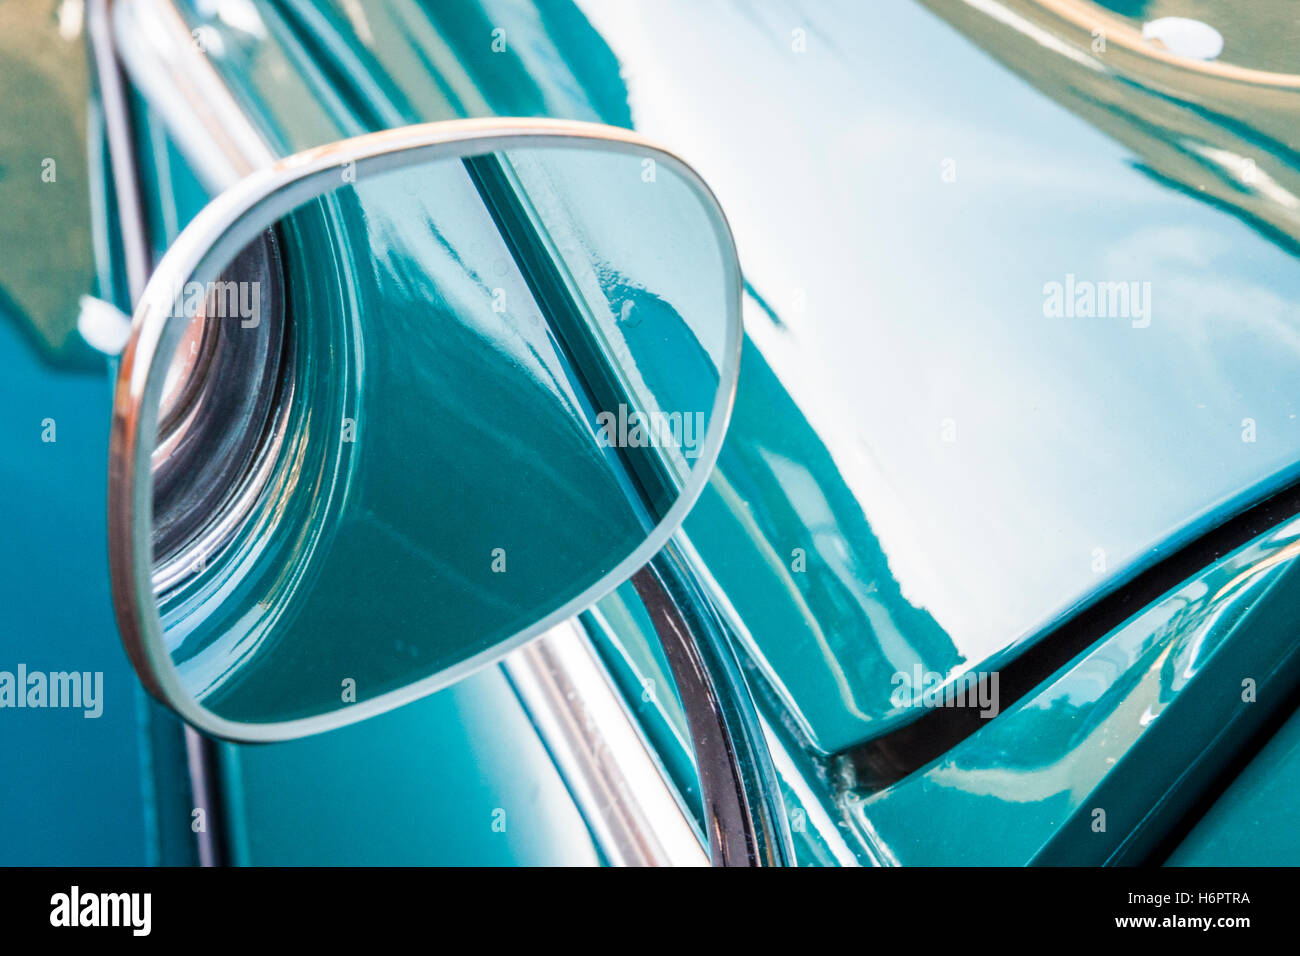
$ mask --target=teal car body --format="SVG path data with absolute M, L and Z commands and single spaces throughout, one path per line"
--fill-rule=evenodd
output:
M 1297 776 L 1300 425 L 1293 391 L 1300 351 L 1296 141 L 1294 77 L 1246 14 L 1223 14 L 1228 52 L 1258 57 L 1235 72 L 1171 62 L 1124 41 L 1167 3 L 1097 4 L 1111 47 L 1049 3 L 972 3 L 684 5 L 304 0 L 128 4 L 168 15 L 165 43 L 194 42 L 255 134 L 277 156 L 384 127 L 473 116 L 547 116 L 633 127 L 674 147 L 708 178 L 732 222 L 745 274 L 747 335 L 733 420 L 715 473 L 677 542 L 738 646 L 776 768 L 795 864 L 1297 863 L 1300 853 L 1286 782 Z M 104 672 L 103 717 L 8 712 L 0 776 L 19 783 L 0 806 L 3 862 L 196 863 L 190 765 L 205 760 L 218 788 L 209 841 L 233 864 L 463 863 L 580 864 L 615 861 L 600 821 L 506 667 L 494 667 L 400 710 L 302 741 L 258 746 L 219 743 L 203 754 L 137 685 L 114 637 L 103 518 L 111 364 L 77 339 L 74 303 L 86 293 L 130 307 L 97 106 L 68 92 L 66 110 L 22 122 L 90 126 L 83 143 L 69 133 L 59 212 L 31 205 L 40 158 L 9 150 L 0 188 L 30 209 L 4 281 L 5 516 L 3 661 Z M 679 699 L 662 651 L 636 591 L 625 585 L 582 616 L 580 624 L 696 831 L 702 832 L 697 769 Z M 144 67 L 150 43 L 120 34 L 147 228 L 157 257 L 227 178 L 216 143 L 178 129 Z M 921 707 L 896 678 L 916 674 L 945 689 L 972 675 L 1000 679 L 988 717 Z M 1118 279 L 1132 295 L 1119 315 L 1077 309 L 1076 286 Z M 58 262 L 62 298 L 36 295 L 30 262 Z M 51 214 L 84 224 L 84 241 L 36 226 Z M 17 84 L 27 61 L 10 51 L 5 80 Z M 41 42 L 74 44 L 49 19 Z M 40 441 L 45 419 L 57 422 L 57 442 Z

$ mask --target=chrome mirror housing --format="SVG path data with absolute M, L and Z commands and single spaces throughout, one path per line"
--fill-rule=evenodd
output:
M 213 201 L 178 237 L 142 295 L 121 360 L 114 396 L 108 516 L 114 603 L 126 650 L 149 690 L 200 730 L 233 740 L 281 740 L 338 727 L 437 690 L 581 611 L 646 564 L 680 525 L 718 457 L 736 385 L 740 347 L 740 272 L 727 222 L 708 188 L 684 162 L 629 132 L 588 124 L 519 119 L 428 124 L 364 136 L 302 153 L 249 177 Z

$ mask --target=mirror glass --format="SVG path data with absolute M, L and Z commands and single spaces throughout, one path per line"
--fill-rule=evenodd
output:
M 501 148 L 414 149 L 331 165 L 269 190 L 206 242 L 200 264 L 184 274 L 161 268 L 141 308 L 168 299 L 167 316 L 136 324 L 158 329 L 142 395 L 130 493 L 141 642 L 165 697 L 200 727 L 231 737 L 289 736 L 348 722 L 447 683 L 588 605 L 644 563 L 680 522 L 717 456 L 736 376 L 739 347 L 739 278 L 725 221 L 699 179 L 669 155 L 622 143 L 522 138 Z

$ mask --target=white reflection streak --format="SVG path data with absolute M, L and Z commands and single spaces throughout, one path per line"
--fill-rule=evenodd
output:
M 1105 72 L 1104 66 L 1097 60 L 1058 38 L 1049 31 L 1038 26 L 994 0 L 965 0 L 966 4 L 1016 31 L 1044 48 L 1056 53 L 1097 72 Z

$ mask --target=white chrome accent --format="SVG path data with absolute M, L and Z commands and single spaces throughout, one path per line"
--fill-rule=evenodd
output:
M 539 732 L 609 862 L 614 865 L 645 866 L 709 866 L 709 860 L 662 769 L 626 710 L 622 699 L 579 625 L 572 619 L 509 655 L 502 663 L 506 673 Z
M 1224 49 L 1224 39 L 1221 33 L 1212 26 L 1201 21 L 1182 17 L 1163 17 L 1143 24 L 1142 37 L 1150 42 L 1157 43 L 1173 54 L 1199 60 L 1208 61 L 1217 59 Z
M 77 328 L 83 339 L 93 348 L 109 356 L 117 356 L 128 341 L 131 318 L 110 302 L 84 294 L 79 300 L 79 312 L 77 320 Z

